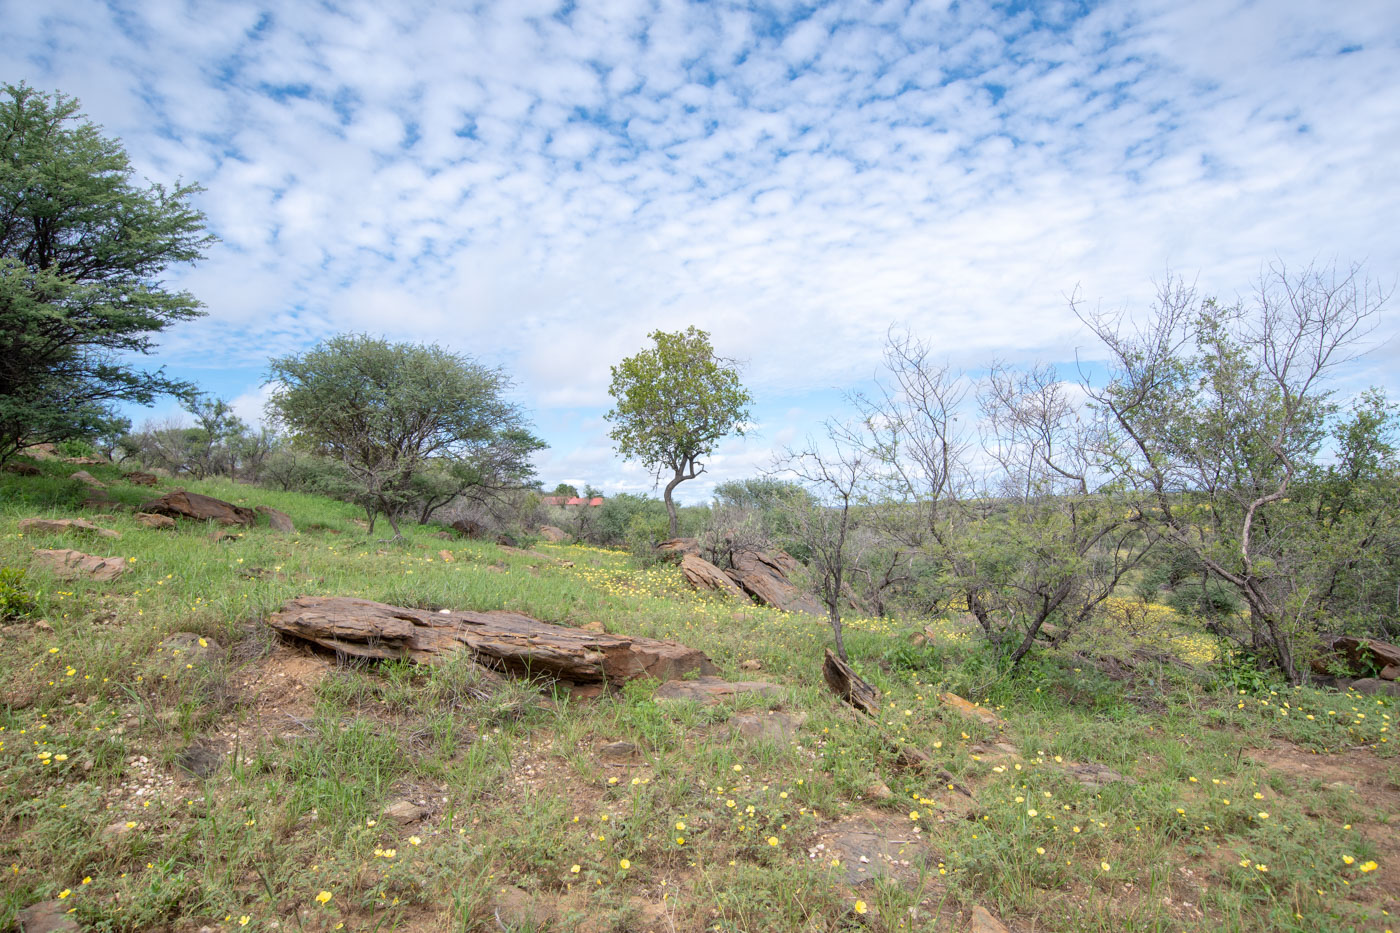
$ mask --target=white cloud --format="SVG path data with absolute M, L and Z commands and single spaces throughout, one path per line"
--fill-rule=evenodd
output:
M 1292 0 L 1249 4 L 1147 0 L 1038 8 L 1009 17 L 993 5 L 856 1 L 803 5 L 594 0 L 492 4 L 478 10 L 443 4 L 221 4 L 145 3 L 129 7 L 77 0 L 62 5 L 6 4 L 3 74 L 82 97 L 87 113 L 124 141 L 142 176 L 200 181 L 200 203 L 222 241 L 198 268 L 169 275 L 207 302 L 210 318 L 172 331 L 162 353 L 172 370 L 257 369 L 269 354 L 293 352 L 337 331 L 360 330 L 444 344 L 513 369 L 524 399 L 540 411 L 602 411 L 610 364 L 641 347 L 649 330 L 696 324 L 711 331 L 722 352 L 751 361 L 746 377 L 757 395 L 781 407 L 872 374 L 887 324 L 904 321 L 967 366 L 990 357 L 1068 359 L 1088 341 L 1063 297 L 1075 288 L 1112 306 L 1148 300 L 1164 267 L 1200 275 L 1205 291 L 1241 291 L 1268 257 L 1365 259 L 1383 279 L 1400 272 L 1393 162 L 1400 136 L 1400 6 L 1381 0 L 1338 6 Z M 560 429 L 549 467 L 632 484 L 636 471 L 613 462 L 605 436 Z M 753 469 L 755 463 L 726 450 L 724 470 Z

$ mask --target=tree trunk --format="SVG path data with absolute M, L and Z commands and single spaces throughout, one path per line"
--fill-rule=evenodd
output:
M 669 517 L 669 536 L 673 539 L 679 536 L 678 525 L 678 513 L 672 498 L 673 489 L 687 478 L 680 469 L 676 469 L 674 478 L 665 486 L 663 498 Z

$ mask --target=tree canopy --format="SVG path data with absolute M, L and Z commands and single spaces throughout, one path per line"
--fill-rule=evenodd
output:
M 740 383 L 736 364 L 716 356 L 707 333 L 692 326 L 680 333 L 654 332 L 649 336 L 655 344 L 613 366 L 610 390 L 616 406 L 604 416 L 614 425 L 610 435 L 622 457 L 642 462 L 659 479 L 669 471 L 672 475 L 663 492 L 673 537 L 678 531 L 678 518 L 672 496 L 676 486 L 705 472 L 701 458 L 711 455 L 718 440 L 730 434 L 743 434 L 752 397 Z
M 546 446 L 528 430 L 520 407 L 504 398 L 512 383 L 506 373 L 435 345 L 395 343 L 362 335 L 339 335 L 302 354 L 271 360 L 268 377 L 274 388 L 267 407 L 274 420 L 317 451 L 343 463 L 372 524 L 382 513 L 398 533 L 398 517 L 408 505 L 445 501 L 471 491 L 522 486 L 534 475 L 529 454 Z
M 150 352 L 154 335 L 172 324 L 202 315 L 200 304 L 189 292 L 167 290 L 158 277 L 171 265 L 196 261 L 213 238 L 204 231 L 204 215 L 188 203 L 200 187 L 193 185 L 135 185 L 129 160 L 119 141 L 102 136 L 99 128 L 81 116 L 77 100 L 60 94 L 46 95 L 23 85 L 6 85 L 0 93 L 0 462 L 30 444 L 102 433 L 116 420 L 114 402 L 150 403 L 159 394 L 188 392 L 191 387 L 157 372 L 140 371 L 124 361 L 132 355 Z

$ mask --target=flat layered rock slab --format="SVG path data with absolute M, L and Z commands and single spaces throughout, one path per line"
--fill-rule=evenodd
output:
M 18 527 L 21 534 L 59 534 L 67 532 L 77 532 L 105 538 L 120 538 L 119 533 L 113 530 L 100 527 L 84 519 L 55 519 L 31 518 L 21 520 Z
M 33 559 L 34 566 L 48 570 L 56 576 L 67 579 L 87 578 L 99 581 L 112 580 L 126 571 L 128 564 L 120 557 L 99 557 L 71 549 L 41 549 L 34 552 Z
M 431 665 L 465 652 L 486 667 L 525 677 L 544 675 L 568 685 L 594 687 L 644 677 L 671 680 L 696 671 L 704 676 L 718 671 L 704 653 L 677 643 L 594 632 L 552 624 L 511 612 L 434 611 L 413 609 L 348 597 L 302 597 L 289 601 L 267 621 L 275 631 L 351 656 L 375 659 L 403 659 Z
M 793 741 L 808 717 L 804 712 L 791 713 L 774 711 L 763 713 L 746 713 L 733 716 L 728 724 L 732 733 L 751 740 L 780 742 L 784 743 Z
M 228 525 L 253 525 L 257 516 L 253 510 L 211 497 L 182 490 L 177 490 L 145 503 L 139 508 L 142 512 L 166 515 L 175 518 L 186 518 L 204 521 L 211 520 Z
M 837 868 L 848 885 L 859 885 L 879 879 L 906 881 L 917 879 L 919 869 L 918 861 L 924 854 L 923 843 L 918 834 L 883 830 L 873 822 L 857 819 L 833 824 L 808 851 L 812 859 L 838 860 Z
M 761 681 L 731 682 L 710 676 L 703 676 L 694 680 L 675 680 L 662 684 L 653 695 L 656 701 L 691 701 L 706 705 L 715 705 L 728 698 L 742 694 L 775 695 L 778 689 L 776 685 Z

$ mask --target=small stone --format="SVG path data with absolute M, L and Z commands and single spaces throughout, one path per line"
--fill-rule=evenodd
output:
M 73 916 L 68 913 L 70 906 L 66 900 L 52 900 L 33 905 L 20 911 L 18 915 L 19 929 L 25 933 L 76 933 L 80 928 Z
M 255 506 L 255 511 L 267 518 L 271 527 L 279 533 L 294 534 L 296 530 L 292 519 L 285 513 L 265 505 Z
M 1008 929 L 979 904 L 973 908 L 970 920 L 969 933 L 1009 933 Z
M 451 563 L 455 559 L 451 551 L 444 549 L 438 552 L 438 555 L 441 560 L 446 563 Z
M 401 825 L 407 825 L 421 819 L 429 813 L 426 809 L 407 800 L 399 800 L 389 804 L 384 811 L 384 816 Z
M 602 746 L 598 751 L 599 758 L 605 762 L 617 764 L 632 763 L 638 760 L 641 756 L 640 749 L 634 743 L 623 741 L 616 741 Z
M 744 661 L 739 665 L 740 669 L 748 671 L 755 671 L 763 669 L 761 661 L 754 659 L 750 659 Z
M 103 528 L 83 519 L 52 519 L 32 518 L 21 520 L 18 527 L 21 534 L 58 534 L 66 532 L 77 532 L 90 534 L 97 537 L 112 538 L 120 538 L 119 532 Z
M 99 581 L 111 580 L 125 572 L 127 568 L 126 562 L 120 557 L 101 558 L 70 549 L 36 550 L 33 557 L 35 565 L 45 568 L 58 577 L 67 578 L 87 577 Z
M 872 799 L 882 801 L 892 799 L 894 795 L 891 789 L 882 781 L 874 780 L 865 790 L 866 795 Z

